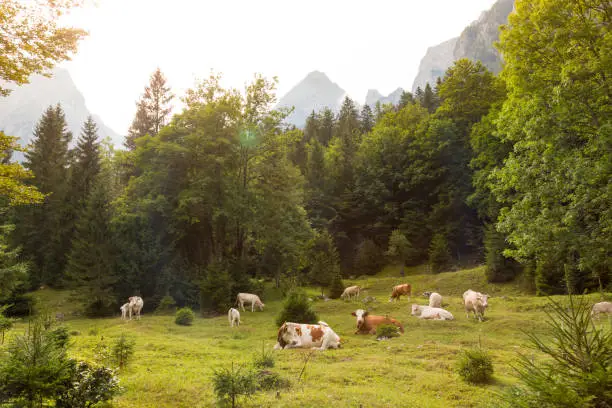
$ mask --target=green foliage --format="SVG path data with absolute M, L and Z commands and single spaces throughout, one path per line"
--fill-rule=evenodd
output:
M 188 326 L 192 325 L 195 315 L 193 311 L 189 308 L 185 307 L 180 309 L 179 308 L 176 312 L 175 317 L 175 323 L 178 325 Z
M 396 229 L 397 230 L 393 230 L 389 238 L 388 247 L 387 251 L 385 253 L 389 260 L 395 263 L 403 265 L 408 262 L 413 261 L 416 254 L 413 247 L 405 236 L 401 231 Z
M 382 324 L 384 325 L 379 325 L 376 330 L 376 337 L 379 338 L 388 338 L 399 337 L 398 327 L 394 325 Z
M 464 381 L 477 384 L 490 382 L 493 374 L 493 366 L 492 359 L 488 352 L 481 348 L 473 348 L 475 349 L 461 350 L 457 363 L 457 372 Z
M 276 390 L 285 388 L 289 388 L 290 384 L 289 380 L 283 377 L 279 374 L 275 372 L 267 370 L 262 370 L 256 373 L 257 383 L 258 389 L 265 391 Z
M 207 267 L 205 280 L 202 282 L 200 292 L 200 304 L 203 311 L 215 311 L 220 313 L 225 311 L 232 305 L 232 282 L 228 271 L 228 267 L 225 263 L 213 262 Z
M 7 303 L 11 296 L 17 295 L 18 289 L 24 285 L 27 281 L 28 275 L 28 264 L 19 261 L 20 249 L 10 249 L 8 240 L 9 236 L 14 229 L 14 225 L 4 225 L 0 227 L 0 304 Z
M 359 275 L 373 275 L 379 272 L 384 265 L 384 257 L 381 249 L 373 240 L 365 239 L 357 248 L 357 253 L 355 257 L 354 266 L 355 272 Z
M 448 246 L 448 242 L 446 238 L 443 234 L 435 234 L 430 245 L 429 254 L 429 262 L 433 273 L 438 273 L 442 271 L 449 266 L 451 259 L 450 252 Z
M 29 407 L 42 407 L 44 401 L 53 398 L 64 383 L 71 378 L 70 362 L 67 358 L 65 348 L 61 347 L 56 340 L 45 331 L 41 319 L 31 320 L 26 334 L 14 336 L 9 344 L 7 358 L 0 361 L 0 401 L 13 401 Z
M 13 319 L 6 317 L 4 313 L 9 306 L 5 305 L 6 306 L 0 306 L 0 345 L 5 343 L 4 342 L 5 336 L 5 332 L 11 329 L 14 323 Z
M 506 258 L 502 253 L 506 245 L 504 235 L 496 231 L 494 226 L 490 224 L 485 227 L 484 247 L 485 245 L 486 274 L 488 282 L 503 282 L 511 280 L 520 272 L 520 267 L 514 260 Z
M 68 347 L 69 342 L 70 338 L 70 334 L 66 326 L 60 326 L 48 332 L 47 334 L 51 340 L 55 341 L 58 347 L 64 349 Z
M 545 336 L 531 332 L 526 332 L 533 350 L 543 353 L 547 358 L 537 360 L 526 354 L 522 354 L 516 367 L 517 376 L 521 383 L 505 395 L 509 405 L 515 407 L 586 407 L 601 408 L 609 406 L 612 399 L 612 331 L 604 326 L 598 328 L 594 326 L 590 316 L 590 303 L 586 299 L 570 296 L 568 304 L 557 303 L 551 299 L 546 322 L 548 327 Z
M 329 297 L 332 299 L 336 299 L 340 298 L 340 297 L 344 291 L 344 284 L 340 275 L 341 274 L 337 274 L 332 280 L 329 290 Z
M 100 403 L 112 400 L 122 390 L 119 384 L 119 380 L 116 374 L 113 370 L 106 367 L 97 367 L 85 362 L 73 363 L 72 372 L 70 378 L 63 386 L 56 399 L 56 407 L 61 408 L 86 408 L 95 406 Z
M 176 302 L 173 297 L 169 295 L 165 295 L 160 301 L 158 305 L 156 308 L 155 313 L 160 314 L 174 312 L 176 308 Z
M 212 378 L 215 393 L 219 401 L 230 405 L 232 408 L 237 406 L 238 399 L 242 396 L 248 396 L 254 394 L 257 388 L 257 380 L 254 372 L 246 368 L 242 367 L 234 368 L 233 362 L 230 369 L 224 368 L 214 371 Z
M 331 234 L 325 230 L 317 235 L 311 242 L 310 247 L 310 258 L 311 266 L 309 274 L 311 283 L 315 284 L 321 287 L 321 293 L 323 294 L 325 288 L 329 288 L 336 277 L 340 275 L 340 270 L 339 255 L 332 238 Z
M 283 305 L 283 308 L 276 319 L 276 323 L 279 327 L 285 322 L 308 323 L 313 324 L 317 323 L 319 319 L 316 313 L 312 310 L 310 301 L 305 293 L 298 291 L 294 291 L 289 293 Z
M 30 179 L 34 176 L 31 172 L 24 169 L 22 165 L 18 163 L 10 163 L 10 157 L 13 151 L 24 151 L 17 142 L 17 138 L 6 135 L 4 132 L 0 131 L 0 197 L 5 198 L 10 206 L 39 203 L 43 201 L 44 197 L 34 186 L 25 184 L 25 181 Z M 0 87 L 0 96 L 3 91 Z
M 261 353 L 256 354 L 253 359 L 253 366 L 258 369 L 274 368 L 275 363 L 275 359 L 274 355 L 271 350 L 266 352 L 264 347 L 264 343 L 262 341 L 262 348 Z
M 135 342 L 134 340 L 129 338 L 125 333 L 122 333 L 120 337 L 115 341 L 112 347 L 111 354 L 113 360 L 116 365 L 120 369 L 125 368 L 132 358 L 134 354 Z

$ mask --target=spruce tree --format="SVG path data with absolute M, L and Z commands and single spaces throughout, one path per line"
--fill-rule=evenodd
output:
M 361 132 L 364 133 L 369 133 L 372 129 L 374 125 L 374 116 L 371 109 L 369 105 L 365 104 L 362 109 L 361 112 Z
M 16 240 L 23 248 L 23 256 L 32 260 L 33 268 L 31 278 L 34 283 L 59 284 L 66 262 L 66 255 L 69 251 L 70 221 L 74 216 L 70 205 L 66 201 L 69 185 L 68 169 L 69 159 L 68 146 L 73 136 L 66 128 L 66 122 L 62 108 L 59 104 L 46 110 L 36 127 L 31 149 L 26 154 L 25 167 L 33 173 L 34 177 L 32 183 L 43 193 L 48 195 L 43 204 L 22 209 L 18 212 Z
M 400 100 L 398 106 L 400 110 L 410 104 L 414 104 L 414 98 L 412 93 L 404 91 L 400 96 Z
M 78 220 L 70 254 L 67 271 L 68 278 L 76 289 L 76 297 L 86 305 L 88 315 L 102 315 L 108 312 L 115 302 L 114 287 L 118 280 L 115 272 L 113 238 L 110 225 L 111 219 L 111 197 L 108 189 L 109 181 L 107 172 L 103 171 L 97 177 L 86 203 L 85 209 L 82 215 Z
M 86 200 L 92 189 L 94 181 L 100 171 L 100 144 L 97 133 L 98 129 L 96 124 L 90 115 L 84 124 L 74 152 L 75 163 L 72 167 L 71 185 L 71 198 L 76 205 L 77 211 L 83 208 Z
M 134 150 L 136 148 L 135 139 L 143 136 L 147 134 L 152 134 L 152 124 L 148 114 L 147 106 L 145 101 L 141 99 L 137 103 L 137 110 L 134 118 L 130 127 L 128 131 L 128 135 L 124 143 L 125 147 L 130 150 Z
M 333 112 L 330 108 L 325 108 L 320 115 L 319 126 L 318 138 L 320 143 L 324 146 L 328 146 L 332 138 L 335 125 L 335 117 Z

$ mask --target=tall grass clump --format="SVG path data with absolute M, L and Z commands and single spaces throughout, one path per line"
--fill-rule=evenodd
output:
M 281 326 L 285 322 L 309 323 L 313 324 L 318 322 L 318 315 L 311 309 L 311 304 L 306 294 L 300 291 L 291 291 L 288 295 L 283 306 L 283 308 L 276 320 L 277 326 Z
M 515 407 L 560 408 L 607 408 L 612 407 L 612 330 L 608 327 L 596 328 L 590 317 L 590 304 L 587 299 L 570 296 L 567 306 L 550 299 L 550 309 L 546 311 L 547 332 L 544 336 L 531 333 L 525 333 L 530 341 L 530 347 L 533 351 L 544 354 L 546 358 L 535 359 L 533 355 L 520 354 L 518 363 L 514 366 L 520 385 L 513 387 L 504 397 L 509 406 Z

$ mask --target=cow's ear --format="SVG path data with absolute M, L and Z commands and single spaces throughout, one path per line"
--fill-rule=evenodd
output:
M 352 316 L 356 316 L 356 313 L 354 312 L 351 313 Z

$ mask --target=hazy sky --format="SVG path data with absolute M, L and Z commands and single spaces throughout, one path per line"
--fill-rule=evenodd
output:
M 367 90 L 373 87 L 385 95 L 398 87 L 410 89 L 420 62 L 428 47 L 459 35 L 462 29 L 492 5 L 496 0 L 387 0 L 369 1 L 347 0 L 313 0 L 300 2 L 288 0 L 221 0 L 96 0 L 97 5 L 73 12 L 70 22 L 89 31 L 89 36 L 80 45 L 78 53 L 71 62 L 65 63 L 78 87 L 83 93 L 91 111 L 101 116 L 108 125 L 121 134 L 126 133 L 135 111 L 135 104 L 155 67 L 160 66 L 174 92 L 179 96 L 199 78 L 206 77 L 212 70 L 223 73 L 225 85 L 242 88 L 255 72 L 279 77 L 278 97 L 282 96 L 309 72 L 315 70 L 323 71 L 360 103 L 364 101 Z

